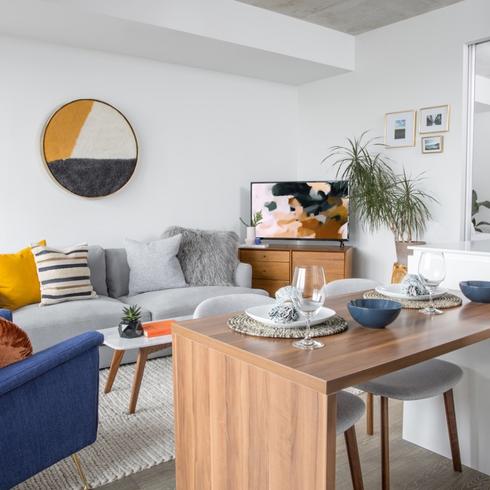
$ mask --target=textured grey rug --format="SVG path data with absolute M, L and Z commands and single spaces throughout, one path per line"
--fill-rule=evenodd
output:
M 82 450 L 79 454 L 87 477 L 93 489 L 174 458 L 173 406 L 172 389 L 172 357 L 166 357 L 147 362 L 138 401 L 137 410 L 133 416 L 128 414 L 131 385 L 134 372 L 134 365 L 127 365 L 120 368 L 111 393 L 104 395 L 103 390 L 109 369 L 100 370 L 99 432 L 97 441 L 91 446 Z M 15 488 L 19 490 L 69 490 L 82 488 L 71 458 L 67 458 Z

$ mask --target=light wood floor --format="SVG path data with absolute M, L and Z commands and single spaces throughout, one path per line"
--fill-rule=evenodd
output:
M 463 473 L 457 473 L 453 472 L 451 461 L 432 452 L 406 442 L 401 439 L 402 423 L 402 403 L 390 400 L 390 419 L 391 481 L 393 490 L 490 490 L 490 477 L 465 467 Z M 173 462 L 167 462 L 154 467 L 103 487 L 106 490 L 175 490 L 175 475 Z M 357 426 L 358 441 L 364 480 L 365 490 L 377 490 L 381 488 L 380 473 L 380 458 L 378 420 L 379 408 L 376 404 L 375 435 L 371 437 L 365 436 L 365 421 L 361 420 Z M 339 437 L 337 443 L 338 448 L 337 469 L 337 490 L 352 490 L 350 476 L 343 437 Z

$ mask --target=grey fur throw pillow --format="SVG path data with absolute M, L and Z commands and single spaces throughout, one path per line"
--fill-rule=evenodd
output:
M 234 286 L 234 273 L 238 265 L 238 249 L 239 239 L 237 233 L 222 231 L 209 231 L 185 228 L 174 226 L 164 231 L 162 237 L 169 237 L 181 234 L 182 238 L 180 249 L 177 256 L 179 260 L 187 283 L 192 286 Z

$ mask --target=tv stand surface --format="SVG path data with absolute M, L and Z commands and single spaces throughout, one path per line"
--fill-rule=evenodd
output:
M 352 277 L 352 258 L 353 248 L 349 246 L 342 246 L 330 244 L 326 245 L 320 244 L 277 244 L 271 243 L 267 249 L 259 249 L 241 248 L 239 252 L 241 262 L 251 264 L 253 270 L 252 283 L 254 288 L 264 289 L 273 296 L 276 290 L 291 283 L 295 267 L 301 265 L 322 265 L 325 271 L 327 282 L 339 279 Z

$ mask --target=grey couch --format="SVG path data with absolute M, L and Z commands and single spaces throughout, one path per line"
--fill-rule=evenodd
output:
M 88 259 L 92 284 L 97 294 L 97 298 L 89 300 L 67 302 L 48 306 L 29 305 L 14 311 L 14 321 L 29 334 L 34 351 L 39 351 L 79 333 L 116 326 L 120 320 L 123 308 L 129 304 L 138 304 L 142 309 L 143 321 L 156 320 L 169 318 L 178 319 L 191 319 L 195 309 L 203 300 L 216 296 L 240 293 L 254 293 L 268 295 L 265 291 L 251 289 L 251 265 L 239 263 L 234 276 L 235 286 L 219 286 L 189 287 L 149 292 L 132 296 L 128 296 L 129 276 L 130 271 L 125 249 L 104 249 L 99 246 L 90 246 Z M 103 346 L 100 353 L 100 367 L 109 366 L 113 351 Z M 136 351 L 130 351 L 125 354 L 123 362 L 134 362 L 136 358 Z

